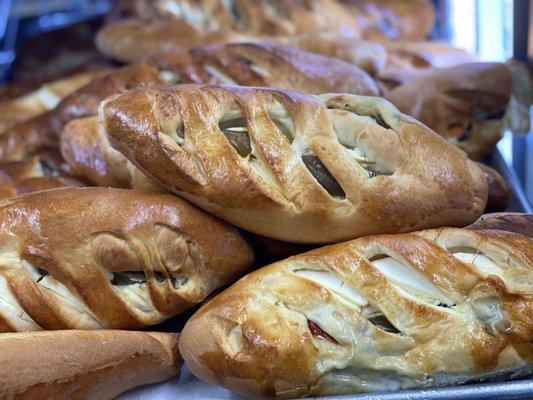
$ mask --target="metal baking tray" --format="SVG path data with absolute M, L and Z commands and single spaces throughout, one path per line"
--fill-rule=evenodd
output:
M 321 397 L 320 400 L 418 400 L 520 400 L 533 399 L 533 376 L 529 376 L 525 379 L 502 382 L 469 384 L 430 389 L 404 390 L 389 392 L 375 392 L 356 395 Z M 165 382 L 132 390 L 120 396 L 119 400 L 140 400 L 221 399 L 241 400 L 247 398 L 233 392 L 203 382 L 196 378 L 184 364 L 181 375 Z M 512 195 L 509 211 L 520 212 L 531 212 L 531 205 L 524 192 L 521 181 L 507 155 L 505 149 L 496 149 L 490 161 L 491 165 L 502 174 L 511 187 Z M 182 325 L 195 310 L 191 310 L 180 316 L 171 319 L 160 325 L 152 328 L 153 330 L 170 331 L 181 331 Z M 506 140 L 514 140 L 509 135 Z M 505 137 L 501 145 L 505 145 Z

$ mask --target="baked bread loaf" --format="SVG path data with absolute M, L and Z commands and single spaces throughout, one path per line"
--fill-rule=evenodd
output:
M 69 331 L 16 333 L 0 335 L 0 361 L 3 367 L 0 373 L 0 392 L 3 399 L 49 399 L 110 400 L 131 388 L 162 381 L 176 375 L 179 371 L 182 361 L 177 348 L 178 334 L 147 332 L 104 331 Z
M 511 77 L 508 67 L 501 63 L 471 63 L 450 68 L 430 70 L 418 74 L 412 79 L 385 93 L 384 97 L 395 105 L 399 110 L 416 118 L 461 148 L 473 159 L 479 159 L 491 152 L 501 135 L 503 119 L 511 91 Z
M 333 242 L 380 232 L 401 232 L 442 225 L 465 226 L 480 216 L 486 204 L 487 184 L 480 169 L 460 151 L 416 121 L 400 113 L 390 103 L 378 98 L 339 94 L 316 96 L 275 89 L 219 86 L 178 85 L 155 89 L 133 90 L 103 101 L 100 113 L 102 126 L 112 146 L 121 152 L 143 172 L 163 186 L 218 216 L 256 234 L 288 242 L 321 243 Z
M 341 0 L 352 14 L 357 17 L 362 37 L 367 39 L 376 40 L 419 40 L 427 38 L 429 32 L 435 21 L 435 12 L 431 0 Z
M 0 103 L 0 134 L 5 132 L 17 123 L 30 119 L 56 107 L 61 99 L 87 83 L 96 76 L 96 72 L 86 72 L 48 83 L 41 86 L 38 90 L 7 102 Z
M 62 129 L 71 119 L 97 115 L 98 104 L 109 95 L 123 92 L 134 87 L 156 86 L 171 83 L 235 83 L 248 86 L 271 86 L 301 90 L 314 93 L 331 92 L 345 92 L 366 95 L 377 95 L 379 90 L 375 82 L 363 71 L 352 65 L 281 45 L 264 43 L 220 46 L 210 46 L 196 49 L 187 54 L 160 55 L 151 59 L 107 73 L 63 99 L 53 111 L 17 126 L 0 139 L 0 160 L 9 161 L 22 159 L 32 154 L 41 147 L 56 147 Z
M 283 398 L 348 394 L 359 392 L 442 386 L 506 376 L 513 377 L 530 374 L 533 367 L 533 239 L 502 231 L 444 228 L 409 234 L 372 236 L 322 248 L 270 265 L 248 275 L 204 305 L 189 319 L 179 339 L 180 354 L 194 374 L 206 381 L 249 396 L 275 396 Z
M 0 185 L 0 198 L 8 198 L 30 193 L 66 187 L 80 187 L 87 186 L 85 183 L 75 178 L 68 176 L 44 176 L 40 177 L 33 177 L 16 180 L 6 184 Z
M 30 194 L 0 202 L 0 211 L 3 264 L 0 273 L 0 332 L 67 329 L 138 328 L 158 323 L 191 307 L 201 301 L 213 290 L 232 281 L 250 267 L 253 259 L 252 251 L 239 234 L 232 228 L 173 195 L 106 188 L 66 188 Z
M 247 86 L 273 87 L 301 91 L 314 94 L 334 92 L 350 93 L 362 95 L 375 96 L 379 94 L 379 88 L 372 78 L 365 72 L 357 67 L 338 60 L 305 51 L 289 46 L 278 44 L 264 42 L 260 43 L 250 43 L 206 46 L 191 50 L 188 62 L 176 62 L 174 69 L 180 78 L 180 83 L 196 83 L 227 84 Z M 155 57 L 153 62 L 157 62 L 160 57 Z M 163 60 L 167 65 L 172 63 L 167 61 Z
M 135 0 L 130 2 L 130 10 L 125 14 L 139 18 L 151 23 L 162 18 L 169 18 L 190 24 L 202 32 L 208 32 L 230 30 L 259 34 L 280 35 L 284 36 L 309 31 L 330 31 L 352 37 L 359 34 L 359 25 L 355 16 L 349 14 L 344 6 L 335 0 L 278 0 L 274 1 L 266 0 L 169 0 Z
M 488 198 L 484 213 L 492 213 L 504 211 L 509 204 L 511 193 L 510 187 L 504 179 L 496 170 L 481 163 L 477 163 L 483 172 L 488 184 Z
M 70 171 L 65 164 L 60 154 L 54 151 L 43 150 L 37 154 L 20 161 L 0 163 L 0 171 L 2 176 L 6 176 L 7 180 L 1 183 L 6 183 L 18 180 L 37 177 L 52 176 L 69 173 Z
M 97 186 L 105 186 L 123 188 L 131 188 L 148 191 L 163 191 L 163 189 L 141 172 L 124 156 L 119 152 L 111 147 L 105 134 L 100 130 L 98 116 L 77 119 L 73 120 L 66 125 L 61 134 L 61 152 L 66 162 L 70 165 L 72 174 L 82 176 Z
M 533 239 L 533 214 L 500 212 L 502 213 L 492 213 L 483 215 L 474 223 L 467 228 L 474 229 L 489 229 L 500 230 L 517 233 Z
M 304 50 L 340 59 L 364 69 L 375 77 L 385 77 L 392 72 L 401 71 L 407 71 L 430 68 L 443 68 L 476 61 L 475 57 L 465 51 L 441 42 L 404 42 L 386 41 L 382 42 L 345 38 L 326 32 L 312 32 L 286 39 L 287 43 Z
M 144 58 L 164 53 L 179 53 L 204 44 L 206 40 L 205 35 L 193 26 L 185 22 L 170 19 L 160 20 L 148 23 L 144 21 L 135 19 L 129 19 L 105 26 L 96 34 L 95 43 L 99 51 L 107 57 L 123 62 L 131 62 L 140 60 Z
M 133 87 L 159 85 L 164 83 L 159 74 L 159 70 L 144 63 L 140 63 L 133 66 L 129 66 L 111 71 L 95 79 L 66 97 L 52 110 L 17 125 L 0 136 L 0 161 L 16 161 L 21 160 L 43 149 L 49 148 L 58 149 L 59 145 L 59 134 L 67 122 L 75 118 L 96 115 L 100 102 L 108 96 L 125 91 Z
M 4 134 L 0 136 L 0 163 L 21 161 L 40 152 L 47 151 L 57 151 L 59 143 L 57 136 L 50 124 L 50 119 L 54 113 L 54 109 L 43 114 L 18 124 L 11 128 Z

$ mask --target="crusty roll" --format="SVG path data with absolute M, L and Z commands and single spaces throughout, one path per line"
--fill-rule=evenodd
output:
M 149 191 L 162 191 L 163 189 L 141 172 L 124 156 L 119 152 L 111 147 L 105 135 L 99 128 L 98 116 L 72 120 L 66 125 L 61 134 L 61 152 L 66 162 L 70 165 L 72 174 L 82 176 L 97 186 L 106 186 L 122 188 L 132 188 Z
M 420 74 L 386 93 L 384 97 L 398 107 L 399 110 L 419 120 L 461 148 L 473 159 L 479 159 L 491 152 L 501 135 L 503 119 L 511 91 L 511 75 L 507 66 L 501 63 L 471 63 L 450 68 L 430 70 Z
M 382 232 L 399 232 L 444 225 L 463 226 L 473 222 L 484 211 L 487 195 L 487 184 L 480 169 L 459 150 L 416 121 L 400 113 L 389 102 L 376 98 L 337 94 L 317 96 L 267 88 L 179 85 L 157 89 L 135 90 L 107 99 L 101 107 L 102 124 L 111 144 L 151 178 L 203 208 L 253 233 L 283 241 L 305 243 L 326 243 Z
M 96 72 L 86 72 L 42 85 L 38 90 L 7 102 L 0 103 L 0 133 L 4 133 L 9 128 L 18 123 L 39 115 L 54 108 L 62 98 L 84 85 L 96 76 Z
M 510 213 L 502 212 L 500 213 L 491 213 L 482 215 L 479 219 L 468 227 L 471 229 L 491 229 L 507 231 L 516 233 L 533 238 L 533 214 L 519 213 Z
M 147 332 L 105 331 L 81 331 L 72 330 L 64 331 L 0 334 L 0 396 L 4 399 L 48 399 L 109 400 L 132 388 L 165 380 L 177 374 L 182 363 L 177 347 L 178 334 Z
M 68 176 L 61 176 L 45 176 L 26 178 L 13 181 L 6 184 L 0 185 L 0 198 L 8 198 L 29 193 L 66 187 L 80 187 L 87 186 L 85 183 L 75 178 Z
M 253 259 L 252 251 L 240 235 L 229 226 L 173 195 L 106 188 L 68 188 L 35 193 L 0 202 L 0 237 L 3 244 L 1 252 L 5 260 L 0 271 L 0 331 L 16 331 L 72 329 L 137 328 L 158 323 L 200 302 L 213 290 L 232 281 L 250 267 Z
M 185 362 L 195 375 L 208 382 L 251 396 L 275 396 L 285 398 L 347 394 L 361 392 L 452 385 L 474 380 L 528 375 L 533 369 L 533 239 L 502 231 L 443 228 L 410 234 L 372 236 L 322 248 L 270 265 L 248 275 L 204 305 L 190 318 L 180 336 L 179 347 Z

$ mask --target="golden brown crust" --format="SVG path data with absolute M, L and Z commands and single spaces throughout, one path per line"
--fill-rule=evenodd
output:
M 463 226 L 475 220 L 483 212 L 488 188 L 480 170 L 463 153 L 414 120 L 400 113 L 388 102 L 375 98 L 346 95 L 315 96 L 268 88 L 180 85 L 156 89 L 134 90 L 107 100 L 101 107 L 102 124 L 111 144 L 151 178 L 203 208 L 249 231 L 283 241 L 306 243 L 326 243 L 381 232 L 400 232 L 441 225 Z
M 510 213 L 503 212 L 497 213 L 484 214 L 475 222 L 468 227 L 471 229 L 489 229 L 500 230 L 517 233 L 528 237 L 533 238 L 533 214 L 517 213 Z
M 435 68 L 441 68 L 450 67 L 477 61 L 476 57 L 461 49 L 444 42 L 432 41 L 384 41 L 383 43 L 388 55 L 386 68 L 384 73 L 390 70 L 405 70 L 434 67 Z
M 6 334 L 0 335 L 0 361 L 3 367 L 0 373 L 0 390 L 3 398 L 24 399 L 89 399 L 100 400 L 113 399 L 123 392 L 132 388 L 165 380 L 177 374 L 182 362 L 177 347 L 178 335 L 165 333 L 112 331 L 72 331 L 38 332 Z
M 397 106 L 401 111 L 410 115 L 419 120 L 461 148 L 473 159 L 480 159 L 491 151 L 500 138 L 504 112 L 509 100 L 511 89 L 511 76 L 507 65 L 499 63 L 471 63 L 450 68 L 429 70 L 418 74 L 409 81 L 385 93 L 385 98 Z
M 359 27 L 357 19 L 348 13 L 345 8 L 335 0 L 278 0 L 274 2 L 267 0 L 232 0 L 228 1 L 222 0 L 136 0 L 130 3 L 130 14 L 149 22 L 163 18 L 171 18 L 175 20 L 187 22 L 203 32 L 213 31 L 230 30 L 259 34 L 278 35 L 286 36 L 307 31 L 330 31 L 352 37 L 359 35 Z
M 52 110 L 31 119 L 18 124 L 11 128 L 4 134 L 0 136 L 0 162 L 7 162 L 20 161 L 41 151 L 52 150 L 56 150 L 58 146 L 58 139 L 50 123 L 54 110 Z
M 410 71 L 420 69 L 449 67 L 476 61 L 474 57 L 470 55 L 465 51 L 440 42 L 393 42 L 389 41 L 383 42 L 345 38 L 326 32 L 312 32 L 289 38 L 288 43 L 303 50 L 318 53 L 325 56 L 337 58 L 362 68 L 374 76 L 383 79 L 387 78 L 393 73 L 400 71 Z
M 496 170 L 481 163 L 476 164 L 482 169 L 488 184 L 489 189 L 487 203 L 484 213 L 492 213 L 505 211 L 509 203 L 511 192 L 510 187 L 500 174 Z
M 53 110 L 16 125 L 0 137 L 0 161 L 16 161 L 21 160 L 45 148 L 58 148 L 58 137 L 62 129 L 67 122 L 74 118 L 96 115 L 100 102 L 108 96 L 117 93 L 123 92 L 133 87 L 151 86 L 164 83 L 159 76 L 159 71 L 155 68 L 144 63 L 139 63 L 133 66 L 129 66 L 102 74 L 84 86 L 64 98 Z
M 264 42 L 260 43 L 251 43 L 205 46 L 191 51 L 191 64 L 179 71 L 179 76 L 183 76 L 181 83 L 209 83 L 236 84 L 244 86 L 251 86 L 272 87 L 302 91 L 309 93 L 349 93 L 374 96 L 379 94 L 379 89 L 371 77 L 355 66 L 333 59 L 297 49 L 293 47 L 271 43 Z M 218 72 L 218 76 L 209 73 L 209 71 Z M 228 81 L 219 77 L 229 77 Z
M 188 54 L 161 55 L 146 61 L 108 72 L 63 99 L 54 110 L 16 126 L 0 139 L 0 160 L 9 161 L 22 159 L 44 147 L 57 147 L 57 137 L 66 124 L 72 119 L 96 115 L 99 103 L 110 95 L 123 92 L 134 87 L 145 87 L 161 85 L 174 82 L 187 83 L 236 83 L 249 86 L 271 86 L 301 90 L 314 93 L 331 92 L 345 92 L 366 95 L 378 95 L 377 85 L 366 73 L 351 65 L 280 45 L 270 44 L 247 44 L 243 45 L 211 46 L 197 49 Z
M 250 248 L 235 230 L 173 195 L 104 188 L 68 188 L 35 193 L 0 202 L 0 218 L 3 222 L 0 232 L 4 244 L 0 257 L 3 261 L 0 277 L 0 319 L 3 323 L 3 330 L 14 331 L 68 329 L 136 328 L 154 324 L 179 313 L 201 301 L 213 290 L 231 281 L 242 273 L 251 265 L 253 256 Z
M 410 234 L 372 236 L 322 248 L 270 265 L 248 275 L 203 306 L 186 324 L 179 340 L 180 353 L 193 373 L 205 381 L 251 396 L 277 396 L 286 398 L 346 394 L 364 391 L 388 390 L 456 384 L 475 379 L 489 379 L 500 374 L 516 375 L 533 371 L 532 325 L 533 317 L 533 241 L 523 236 L 500 231 L 443 228 Z
M 86 186 L 86 184 L 72 177 L 66 176 L 42 176 L 38 177 L 34 177 L 19 179 L 3 185 L 0 185 L 0 198 L 8 198 L 29 193 L 66 187 L 81 187 Z
M 96 76 L 96 72 L 85 72 L 45 84 L 35 91 L 7 102 L 0 103 L 0 133 L 3 133 L 16 124 L 27 120 L 44 113 L 54 108 L 59 102 L 63 98 L 74 91 L 83 86 Z
M 105 135 L 99 129 L 98 116 L 77 119 L 73 120 L 66 125 L 61 134 L 61 152 L 66 162 L 70 165 L 72 174 L 84 177 L 96 185 L 123 188 L 132 188 L 150 191 L 163 191 L 161 187 L 152 181 L 141 172 L 119 152 L 111 147 Z
M 429 32 L 435 21 L 435 12 L 431 0 L 342 0 L 352 14 L 357 17 L 362 37 L 366 39 L 377 40 L 419 40 L 427 38 Z
M 124 62 L 130 62 L 163 53 L 177 53 L 182 52 L 205 43 L 205 36 L 195 28 L 183 21 L 167 20 L 156 21 L 149 24 L 143 21 L 132 19 L 111 24 L 101 29 L 96 36 L 95 43 L 100 52 L 109 57 Z

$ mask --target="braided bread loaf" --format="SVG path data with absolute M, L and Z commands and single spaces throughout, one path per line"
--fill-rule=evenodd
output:
M 344 394 L 357 392 L 440 386 L 496 377 L 525 375 L 533 370 L 533 239 L 506 232 L 444 228 L 410 234 L 372 236 L 322 248 L 270 265 L 248 275 L 207 303 L 188 321 L 180 337 L 180 351 L 189 368 L 201 379 L 250 396 L 275 396 L 287 398 Z
M 483 211 L 487 197 L 487 184 L 480 169 L 460 151 L 414 120 L 400 113 L 389 103 L 381 99 L 348 95 L 331 95 L 315 96 L 273 89 L 214 86 L 179 85 L 157 89 L 134 90 L 106 100 L 101 107 L 102 124 L 111 144 L 151 178 L 203 208 L 235 224 L 260 235 L 291 242 L 325 243 L 381 232 L 400 232 L 441 225 L 465 225 L 474 221 Z
M 3 244 L 0 254 L 0 332 L 37 330 L 118 328 L 129 329 L 154 324 L 179 313 L 201 301 L 213 290 L 231 281 L 250 266 L 253 258 L 251 250 L 236 231 L 182 200 L 171 195 L 102 188 L 68 188 L 36 193 L 0 202 L 0 235 Z

